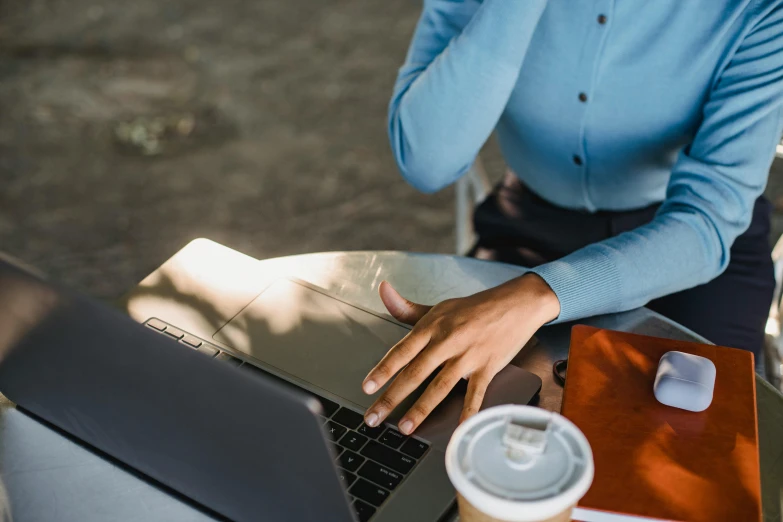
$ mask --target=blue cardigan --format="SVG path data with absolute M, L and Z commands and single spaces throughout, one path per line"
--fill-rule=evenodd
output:
M 465 173 L 494 129 L 509 167 L 538 195 L 562 207 L 589 211 L 634 209 L 663 201 L 653 222 L 534 269 L 552 288 L 561 301 L 560 321 L 636 308 L 653 299 L 710 281 L 727 268 L 732 242 L 748 227 L 755 199 L 763 192 L 774 151 L 783 130 L 783 0 L 426 0 L 405 64 L 400 69 L 389 111 L 389 137 L 400 172 L 417 189 L 432 193 L 454 182 Z

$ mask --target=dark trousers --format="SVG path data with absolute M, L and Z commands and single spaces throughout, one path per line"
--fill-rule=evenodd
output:
M 562 257 L 582 247 L 608 238 L 651 222 L 659 205 L 631 211 L 590 213 L 565 209 L 549 203 L 531 192 L 512 174 L 508 174 L 487 199 L 475 209 L 474 223 L 479 239 L 470 256 L 533 267 Z M 647 306 L 719 345 L 745 349 L 754 352 L 758 361 L 763 348 L 765 326 L 774 288 L 774 278 L 769 241 L 771 205 L 762 196 L 755 203 L 751 225 L 747 231 L 737 238 L 731 249 L 730 263 L 725 272 L 708 283 L 651 301 Z

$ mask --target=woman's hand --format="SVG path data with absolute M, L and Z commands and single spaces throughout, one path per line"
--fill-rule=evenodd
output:
M 561 307 L 556 296 L 544 280 L 534 274 L 527 274 L 497 287 L 463 298 L 446 300 L 432 307 L 407 301 L 386 282 L 381 283 L 379 291 L 383 302 L 393 317 L 402 322 L 415 326 L 407 336 L 394 346 L 363 381 L 363 391 L 370 395 L 386 384 L 398 371 L 402 370 L 387 389 L 365 413 L 365 422 L 372 427 L 380 425 L 393 409 L 439 367 L 443 367 L 421 396 L 400 421 L 398 429 L 405 434 L 411 434 L 463 377 L 469 379 L 461 421 L 479 411 L 487 386 L 495 375 L 506 366 L 539 328 L 559 315 Z

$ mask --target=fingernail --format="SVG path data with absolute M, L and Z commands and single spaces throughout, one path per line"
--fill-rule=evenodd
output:
M 409 420 L 405 420 L 399 425 L 400 429 L 404 434 L 409 435 L 413 428 L 413 422 Z
M 379 416 L 375 413 L 371 413 L 366 417 L 365 421 L 368 426 L 372 427 L 376 427 L 378 423 L 379 420 Z
M 366 381 L 363 387 L 365 393 L 369 394 L 373 393 L 376 389 L 377 386 L 374 380 L 369 380 L 367 381 Z

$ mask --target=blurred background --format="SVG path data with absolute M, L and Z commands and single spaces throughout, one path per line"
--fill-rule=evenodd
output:
M 258 258 L 331 250 L 388 249 L 451 253 L 454 248 L 454 189 L 431 196 L 420 195 L 404 183 L 396 171 L 386 138 L 386 111 L 394 80 L 419 14 L 421 3 L 380 0 L 134 0 L 0 0 L 0 249 L 41 268 L 55 278 L 102 298 L 118 297 L 194 237 L 207 237 Z M 774 216 L 774 240 L 783 232 L 783 181 L 778 173 L 771 176 L 768 192 L 779 213 Z M 491 177 L 498 178 L 504 166 L 493 140 L 481 155 Z

